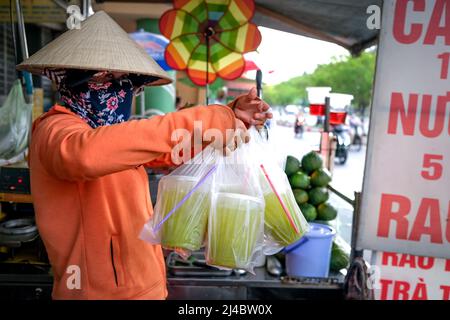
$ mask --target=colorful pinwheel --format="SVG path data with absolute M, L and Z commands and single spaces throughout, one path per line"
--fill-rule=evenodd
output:
M 169 66 L 177 70 L 186 70 L 189 77 L 195 84 L 204 86 L 213 82 L 218 76 L 228 81 L 238 78 L 245 71 L 245 60 L 242 54 L 256 50 L 261 41 L 261 35 L 255 24 L 249 22 L 253 16 L 255 7 L 254 0 L 173 0 L 174 8 L 164 13 L 160 20 L 159 28 L 162 34 L 170 40 L 165 53 L 165 58 Z

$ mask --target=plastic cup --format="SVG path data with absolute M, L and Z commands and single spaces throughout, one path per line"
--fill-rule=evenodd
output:
M 354 98 L 354 96 L 349 94 L 335 93 L 331 93 L 329 94 L 330 100 L 330 105 L 333 110 L 339 111 L 343 111 L 346 107 L 350 106 L 351 102 Z
M 308 100 L 310 104 L 324 104 L 325 102 L 325 98 L 330 96 L 331 87 L 307 87 Z
M 239 194 L 227 193 L 218 193 L 213 195 L 212 200 L 211 214 L 209 219 L 207 257 L 207 262 L 211 265 L 229 268 L 247 268 L 251 262 L 253 256 L 259 239 L 263 233 L 263 203 L 260 199 L 253 197 Z
M 325 104 L 310 104 L 310 114 L 313 115 L 320 116 L 325 115 Z
M 201 248 L 203 244 L 206 231 L 209 209 L 208 187 L 205 185 L 198 188 L 163 224 L 161 230 L 161 243 L 164 247 L 171 248 L 180 248 L 190 250 L 197 250 Z M 164 217 L 173 209 L 198 182 L 197 178 L 185 176 L 167 176 L 162 178 L 159 184 L 159 191 L 161 194 L 161 204 L 160 211 Z

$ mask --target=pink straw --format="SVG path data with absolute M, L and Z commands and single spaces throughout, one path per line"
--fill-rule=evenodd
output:
M 275 194 L 279 201 L 287 217 L 289 222 L 294 229 L 297 234 L 299 234 L 299 231 L 293 220 L 293 219 L 289 211 L 283 202 L 280 196 L 276 190 L 264 167 L 262 163 L 260 166 L 266 178 L 270 185 L 272 190 Z

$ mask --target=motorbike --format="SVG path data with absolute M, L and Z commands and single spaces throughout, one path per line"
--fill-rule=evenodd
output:
M 301 139 L 302 138 L 304 131 L 304 125 L 305 121 L 303 117 L 298 117 L 296 120 L 294 127 L 295 134 L 296 138 L 298 136 L 300 136 Z
M 363 142 L 363 137 L 364 133 L 363 126 L 359 118 L 355 118 L 353 117 L 350 121 L 351 134 L 352 140 L 352 145 L 355 146 L 355 150 L 359 152 L 362 148 Z
M 335 154 L 335 159 L 337 159 L 338 163 L 342 165 L 346 163 L 348 156 L 349 150 L 352 143 L 352 141 L 349 128 L 347 126 L 343 125 L 334 125 L 332 129 L 333 134 L 336 136 L 337 142 Z

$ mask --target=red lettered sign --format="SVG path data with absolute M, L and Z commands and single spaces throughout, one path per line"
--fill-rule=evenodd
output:
M 450 0 L 385 0 L 383 6 L 382 27 L 380 37 L 374 93 L 372 108 L 367 160 L 364 180 L 362 206 L 357 243 L 357 248 L 443 258 L 450 258 L 450 62 Z M 399 282 L 395 287 L 399 295 L 407 290 L 407 284 Z
M 378 268 L 375 281 L 378 285 L 375 291 L 376 298 L 382 300 L 450 300 L 450 260 L 441 259 L 430 257 L 417 256 L 406 254 L 382 252 L 377 252 L 374 263 Z

